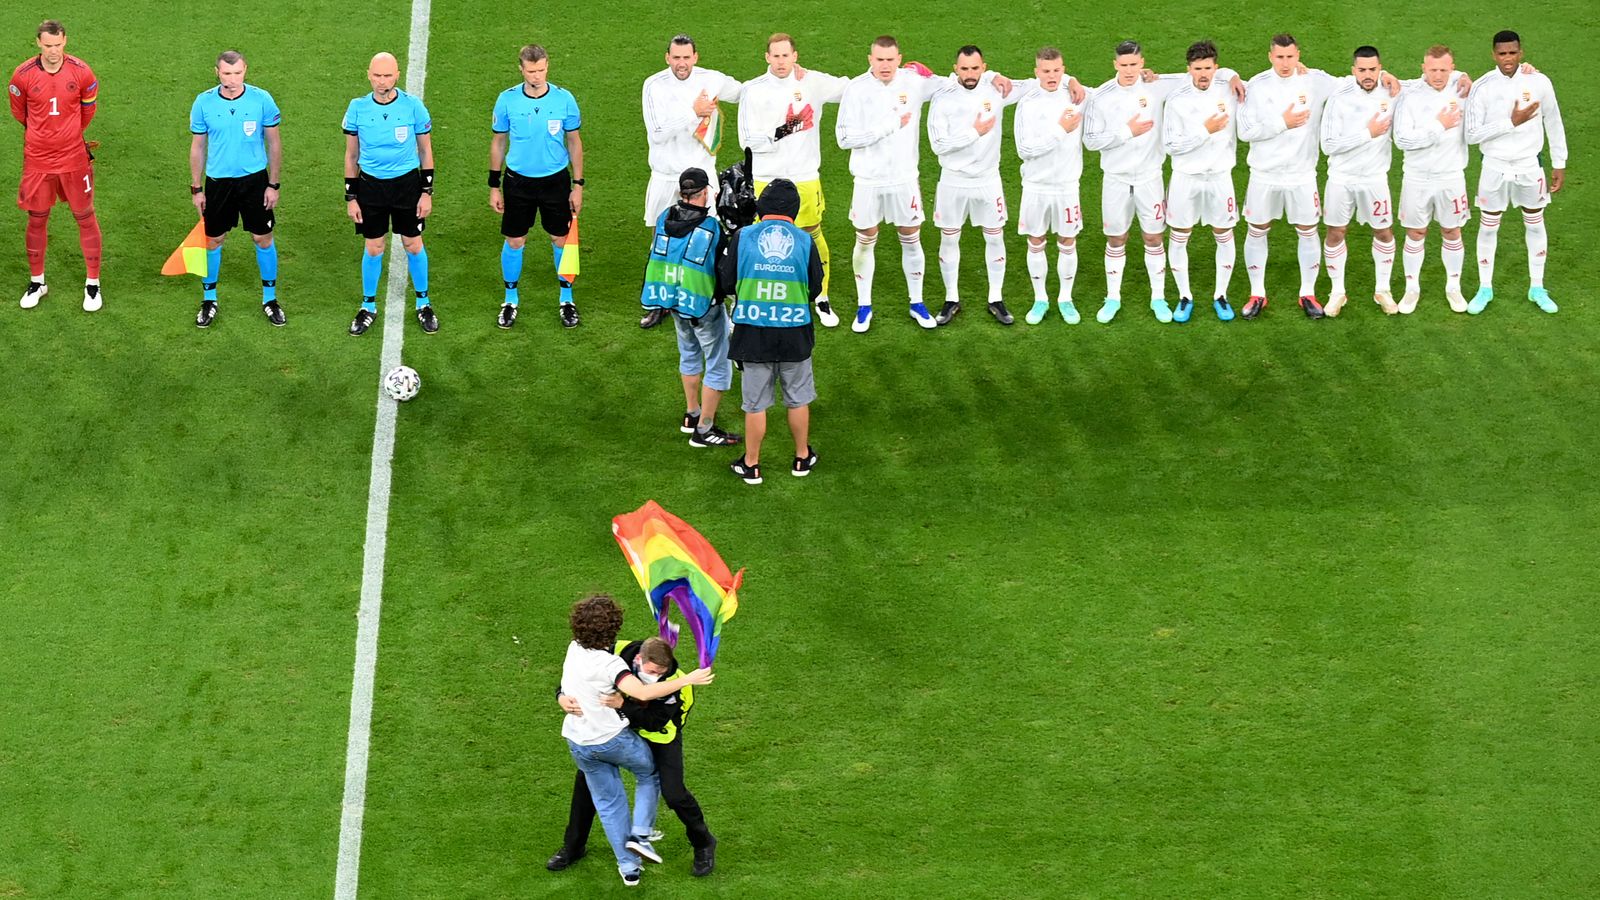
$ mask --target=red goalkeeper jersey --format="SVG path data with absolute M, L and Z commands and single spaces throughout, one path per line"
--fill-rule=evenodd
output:
M 11 113 L 25 127 L 23 172 L 64 174 L 80 172 L 91 166 L 83 135 L 95 113 L 98 83 L 93 71 L 80 59 L 67 55 L 56 74 L 47 73 L 37 55 L 14 69 L 8 89 Z

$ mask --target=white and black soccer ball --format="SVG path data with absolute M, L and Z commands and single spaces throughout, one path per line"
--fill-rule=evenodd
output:
M 385 375 L 382 382 L 382 386 L 386 395 L 397 402 L 405 402 L 415 397 L 420 390 L 421 382 L 419 374 L 413 369 L 405 365 L 401 365 L 394 368 Z

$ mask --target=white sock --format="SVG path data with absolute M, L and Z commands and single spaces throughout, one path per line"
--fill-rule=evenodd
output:
M 1045 283 L 1048 273 L 1049 267 L 1045 252 L 1046 244 L 1035 245 L 1030 240 L 1025 257 L 1027 270 L 1034 293 L 1034 303 L 1044 303 L 1048 301 L 1048 295 Z
M 925 266 L 925 254 L 922 247 L 919 234 L 901 234 L 900 239 L 903 271 L 907 286 L 910 303 L 918 304 L 923 302 L 923 286 Z
M 1464 265 L 1464 237 L 1453 240 L 1444 237 L 1441 248 L 1441 255 L 1447 279 L 1447 290 L 1460 291 L 1461 285 L 1461 277 Z M 1421 264 L 1422 245 L 1418 243 L 1419 269 Z
M 1301 279 L 1299 296 L 1306 296 L 1315 294 L 1315 285 L 1321 260 L 1320 243 L 1315 226 L 1297 226 L 1298 243 L 1297 248 Z
M 988 303 L 1001 302 L 1005 270 L 1006 254 L 1002 229 L 984 229 L 986 267 L 988 279 Z
M 1215 259 L 1215 283 L 1214 298 L 1226 297 L 1237 258 L 1237 247 L 1233 237 L 1232 230 L 1214 234 L 1216 242 Z
M 1501 212 L 1482 212 L 1480 219 L 1480 224 L 1477 237 L 1477 254 L 1479 258 L 1479 277 L 1480 287 L 1491 287 L 1493 280 L 1498 233 L 1501 220 Z
M 960 230 L 948 230 L 942 231 L 939 252 L 939 264 L 946 291 L 946 302 L 959 302 L 958 282 L 960 263 Z
M 1166 251 L 1163 244 L 1158 243 L 1154 245 L 1146 244 L 1144 248 L 1144 255 L 1145 265 L 1150 283 L 1152 299 L 1164 299 L 1165 290 L 1166 260 Z
M 1268 231 L 1249 225 L 1244 247 L 1244 257 L 1247 267 L 1251 296 L 1265 297 L 1265 269 L 1268 258 Z
M 1108 243 L 1104 252 L 1104 266 L 1107 284 L 1106 291 L 1106 299 L 1120 300 L 1120 292 L 1126 252 L 1125 246 L 1112 246 Z
M 1383 241 L 1374 236 L 1372 247 L 1372 255 L 1375 267 L 1375 292 L 1386 293 L 1391 293 L 1392 274 L 1395 251 L 1395 244 L 1393 240 Z
M 871 305 L 872 286 L 875 270 L 875 252 L 876 236 L 866 236 L 858 233 L 852 254 L 852 266 L 855 278 L 858 306 L 866 307 Z
M 1189 266 L 1188 245 L 1190 232 L 1171 231 L 1169 235 L 1168 262 L 1179 297 L 1193 299 L 1189 277 Z
M 1547 236 L 1542 210 L 1532 212 L 1524 211 L 1523 216 L 1531 287 L 1542 287 L 1547 255 Z
M 1415 240 L 1408 235 L 1404 244 L 1404 254 L 1402 262 L 1406 293 L 1420 292 L 1420 276 L 1425 260 L 1425 241 Z M 1446 253 L 1446 270 L 1449 271 L 1448 252 L 1447 248 Z M 1459 276 L 1459 256 L 1457 273 Z
M 1338 245 L 1324 243 L 1323 251 L 1324 261 L 1324 267 L 1330 279 L 1330 297 L 1346 294 L 1344 257 L 1347 252 L 1345 243 L 1341 241 Z
M 1075 243 L 1071 244 L 1058 243 L 1058 252 L 1056 269 L 1058 278 L 1058 302 L 1071 302 L 1078 265 L 1078 256 Z

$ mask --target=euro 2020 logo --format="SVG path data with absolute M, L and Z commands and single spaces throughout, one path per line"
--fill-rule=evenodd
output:
M 794 245 L 794 237 L 787 232 L 783 227 L 775 225 L 763 229 L 757 238 L 757 247 L 760 253 L 769 260 L 781 260 L 787 258 L 792 252 Z

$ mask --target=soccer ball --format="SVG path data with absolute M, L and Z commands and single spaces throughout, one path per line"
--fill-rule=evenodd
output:
M 389 397 L 397 402 L 405 402 L 415 397 L 419 392 L 421 385 L 420 375 L 413 369 L 407 366 L 402 365 L 396 367 L 386 374 L 382 381 L 383 390 Z

